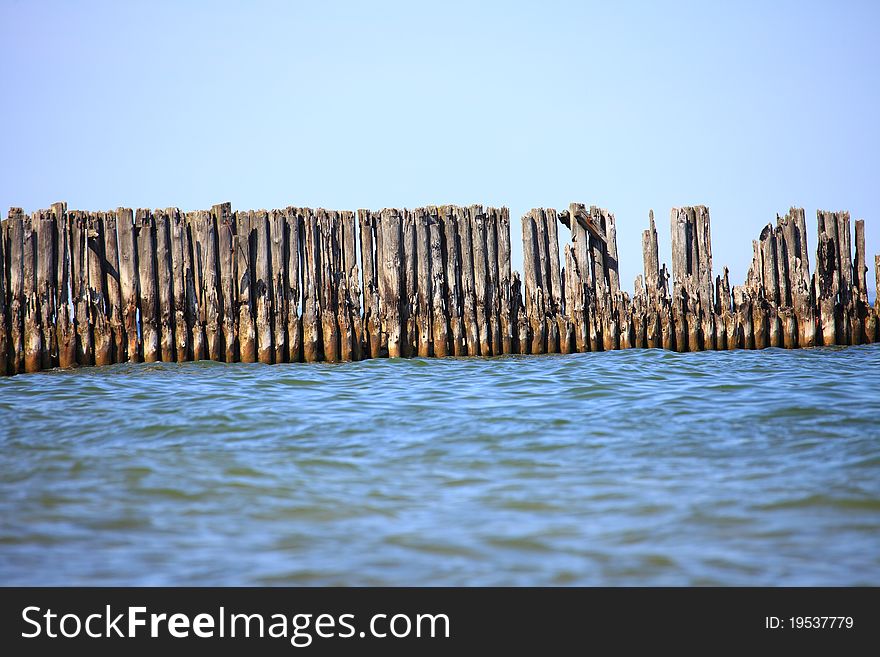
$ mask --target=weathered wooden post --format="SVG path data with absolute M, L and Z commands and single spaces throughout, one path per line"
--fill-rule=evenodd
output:
M 388 358 L 398 358 L 402 355 L 401 350 L 402 326 L 400 312 L 401 278 L 401 234 L 402 224 L 399 211 L 387 208 L 381 211 L 381 250 L 380 271 L 381 285 L 380 289 L 384 331 L 387 335 L 388 349 Z
M 471 219 L 471 212 L 469 208 L 457 207 L 455 209 L 460 238 L 462 262 L 462 288 L 464 332 L 468 356 L 480 356 L 480 347 L 479 326 L 477 316 L 477 310 L 476 279 L 474 265 L 473 226 Z
M 289 353 L 289 362 L 302 362 L 302 330 L 300 312 L 302 281 L 302 225 L 301 216 L 295 208 L 287 207 L 285 212 L 287 227 L 287 242 L 288 246 L 287 273 L 288 288 L 287 292 Z
M 473 251 L 473 260 L 475 291 L 475 301 L 479 348 L 479 354 L 485 357 L 491 356 L 491 340 L 487 299 L 487 264 L 485 227 L 486 217 L 482 206 L 474 205 L 469 208 L 471 223 L 471 235 Z
M 174 314 L 174 345 L 177 361 L 182 362 L 192 359 L 191 320 L 187 316 L 188 305 L 187 300 L 187 276 L 185 252 L 187 248 L 186 225 L 181 213 L 177 208 L 169 209 L 170 217 L 170 239 L 171 261 L 172 291 Z
M 156 209 L 154 213 L 156 236 L 156 255 L 158 299 L 158 313 L 160 332 L 160 345 L 161 361 L 166 362 L 174 362 L 178 360 L 176 351 L 173 301 L 172 252 L 170 212 Z
M 160 358 L 157 287 L 155 255 L 155 247 L 156 241 L 154 220 L 151 211 L 144 209 L 137 209 L 136 219 L 139 274 L 139 302 L 142 334 L 143 354 L 144 363 L 157 362 Z
M 465 336 L 463 324 L 462 287 L 462 262 L 458 226 L 458 218 L 452 206 L 441 206 L 440 211 L 440 218 L 443 232 L 445 251 L 447 294 L 446 303 L 449 319 L 449 334 L 451 345 L 451 355 L 460 356 L 466 355 Z
M 364 350 L 367 357 L 376 358 L 380 357 L 381 343 L 381 319 L 379 277 L 379 264 L 377 260 L 377 223 L 374 214 L 370 210 L 359 209 L 358 214 L 358 220 L 360 231 L 364 297 Z
M 449 336 L 446 297 L 446 269 L 443 254 L 443 230 L 440 224 L 438 209 L 431 205 L 428 209 L 429 247 L 431 267 L 432 344 L 435 357 L 445 357 L 449 355 Z
M 4 223 L 0 220 L 0 377 L 14 373 L 9 370 L 9 353 L 10 349 L 7 324 L 8 317 L 7 302 L 7 270 L 8 268 L 6 254 L 7 248 L 7 232 L 8 222 Z
M 236 255 L 236 275 L 237 299 L 236 304 L 238 319 L 238 325 L 235 334 L 238 338 L 238 357 L 241 363 L 255 363 L 257 358 L 256 329 L 254 323 L 254 301 L 253 290 L 255 278 L 254 259 L 252 246 L 252 221 L 255 221 L 253 211 L 236 212 L 236 233 L 233 238 L 233 243 Z
M 225 362 L 235 362 L 237 358 L 237 348 L 238 341 L 235 305 L 236 293 L 236 255 L 234 246 L 235 224 L 235 216 L 232 211 L 230 202 L 213 205 L 211 210 L 212 220 L 216 226 L 219 275 L 218 307 L 222 318 L 220 325 L 220 330 L 222 338 L 220 352 Z
M 126 339 L 122 314 L 122 299 L 120 277 L 120 269 L 117 230 L 117 214 L 113 212 L 107 212 L 103 214 L 104 260 L 106 287 L 107 307 L 112 339 L 112 351 L 111 360 L 115 363 L 126 362 Z
M 55 327 L 55 303 L 57 282 L 56 277 L 57 273 L 55 237 L 57 233 L 54 214 L 51 210 L 34 213 L 37 224 L 37 291 L 42 345 L 40 369 L 49 369 L 58 363 L 57 337 Z M 6 285 L 0 284 L 0 297 Z M 1 358 L 5 369 L 5 352 Z M 0 265 L 0 273 L 4 270 Z M 0 304 L 5 305 L 5 299 Z
M 126 354 L 129 362 L 138 362 L 142 361 L 141 346 L 141 339 L 138 318 L 138 305 L 140 294 L 139 267 L 138 260 L 137 229 L 134 224 L 132 209 L 119 207 L 116 212 L 120 265 L 120 284 L 122 303 L 122 317 L 127 343 Z M 59 334 L 59 346 L 63 351 L 62 339 Z M 68 218 L 68 227 L 70 223 Z
M 37 287 L 37 240 L 34 223 L 37 213 L 33 215 L 23 215 L 22 265 L 23 277 L 22 284 L 24 341 L 24 364 L 26 372 L 36 372 L 41 369 L 42 355 L 42 338 Z

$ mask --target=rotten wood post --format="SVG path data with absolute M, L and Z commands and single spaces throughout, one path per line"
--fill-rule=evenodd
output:
M 380 260 L 380 289 L 384 331 L 387 335 L 388 358 L 401 358 L 401 335 L 402 329 L 400 309 L 401 281 L 401 234 L 402 224 L 399 211 L 387 208 L 382 210 L 380 223 L 381 233 Z
M 23 216 L 22 265 L 23 278 L 22 283 L 24 343 L 24 364 L 26 372 L 36 372 L 41 369 L 42 355 L 42 335 L 39 314 L 39 304 L 37 286 L 37 239 L 34 222 L 37 217 L 37 213 Z
M 264 364 L 273 364 L 274 348 L 272 337 L 271 298 L 270 282 L 271 283 L 268 223 L 268 213 L 264 210 L 258 210 L 254 214 L 251 224 L 253 238 L 254 272 L 255 276 L 252 282 L 252 292 L 254 299 L 257 360 Z
M 107 310 L 112 339 L 112 349 L 111 360 L 115 363 L 123 363 L 126 359 L 126 338 L 123 320 L 119 254 L 118 243 L 117 216 L 116 212 L 105 212 L 103 216 L 103 229 L 104 269 L 106 288 Z
M 187 295 L 188 287 L 187 274 L 192 275 L 187 270 L 186 266 L 187 234 L 185 221 L 181 213 L 176 207 L 170 210 L 170 236 L 172 280 L 172 292 L 174 312 L 174 339 L 175 351 L 178 362 L 192 360 L 191 319 L 188 315 L 188 302 Z
M 660 324 L 660 306 L 661 300 L 659 280 L 659 265 L 658 238 L 654 218 L 653 210 L 649 210 L 649 228 L 642 233 L 643 264 L 646 290 L 646 342 L 648 348 L 662 348 L 662 332 Z
M 119 207 L 116 211 L 120 266 L 120 288 L 121 292 L 123 324 L 127 342 L 126 353 L 128 362 L 138 362 L 142 361 L 141 348 L 141 339 L 138 320 L 138 302 L 140 294 L 137 236 L 137 230 L 133 221 L 133 213 L 131 209 Z
M 184 218 L 183 252 L 185 295 L 185 315 L 188 333 L 191 343 L 191 357 L 193 361 L 207 360 L 207 351 L 204 326 L 201 320 L 202 313 L 200 299 L 200 277 L 197 257 L 198 253 L 195 229 L 195 213 L 185 213 Z
M 273 209 L 269 214 L 269 256 L 271 302 L 273 311 L 272 316 L 272 328 L 275 363 L 289 362 L 288 331 L 289 319 L 288 290 L 285 235 L 287 227 L 285 210 Z
M 854 284 L 853 305 L 853 344 L 869 343 L 874 342 L 875 325 L 868 319 L 874 317 L 869 305 L 866 276 L 867 272 L 865 247 L 865 227 L 864 220 L 860 219 L 855 221 L 855 255 L 853 280 Z M 859 339 L 856 341 L 857 330 Z
M 57 232 L 54 213 L 51 209 L 33 214 L 37 222 L 37 290 L 42 344 L 41 355 L 41 369 L 49 369 L 58 364 L 57 336 L 54 323 L 56 315 L 55 304 L 57 281 L 56 247 L 55 239 Z M 0 358 L 0 373 L 5 371 L 5 351 Z M 6 286 L 0 281 L 0 297 Z M 0 277 L 5 269 L 0 265 Z M 5 298 L 0 304 L 5 306 Z M 4 333 L 4 329 L 0 329 Z
M 13 374 L 9 368 L 10 347 L 7 323 L 8 318 L 7 295 L 8 280 L 7 273 L 8 267 L 6 253 L 7 249 L 6 245 L 8 240 L 8 223 L 0 222 L 0 376 Z
M 94 345 L 89 303 L 87 237 L 87 217 L 85 212 L 79 211 L 72 211 L 71 216 L 73 275 L 72 280 L 74 299 L 75 320 L 77 336 L 76 345 L 77 363 L 82 366 L 90 366 L 94 364 Z
M 463 323 L 462 284 L 462 264 L 458 226 L 458 218 L 452 206 L 441 206 L 440 211 L 440 218 L 444 233 L 444 240 L 445 250 L 444 257 L 446 264 L 446 283 L 447 295 L 446 302 L 449 318 L 449 334 L 452 347 L 451 354 L 455 356 L 466 356 L 465 335 Z
M 417 353 L 419 357 L 429 357 L 433 355 L 433 303 L 431 263 L 430 228 L 430 218 L 428 212 L 425 208 L 418 208 L 413 211 L 413 220 L 415 235 L 416 275 L 416 294 L 417 300 L 413 309 L 417 334 Z
M 459 231 L 462 265 L 462 291 L 464 334 L 468 356 L 480 356 L 479 333 L 476 304 L 476 280 L 474 267 L 473 227 L 471 219 L 471 212 L 470 208 L 455 207 L 456 221 Z
M 178 360 L 175 342 L 174 309 L 173 305 L 172 248 L 169 210 L 162 210 L 156 209 L 154 213 L 156 236 L 156 266 L 159 334 L 161 361 L 166 362 L 174 362 Z
M 524 297 L 526 314 L 530 328 L 531 338 L 528 353 L 535 354 L 546 353 L 546 332 L 544 318 L 545 313 L 543 293 L 540 277 L 542 272 L 539 247 L 538 210 L 534 209 L 522 217 L 524 277 Z
M 152 214 L 148 209 L 138 209 L 136 213 L 136 220 L 139 274 L 139 300 L 142 334 L 143 358 L 146 363 L 157 362 L 160 358 L 160 335 L 158 315 L 158 303 L 155 255 L 156 249 L 155 225 Z
M 71 280 L 72 269 L 71 262 L 70 223 L 65 202 L 58 202 L 52 205 L 52 212 L 54 216 L 56 229 L 56 260 L 57 270 L 55 278 L 57 282 L 55 306 L 56 312 L 55 325 L 57 349 L 58 347 L 57 363 L 60 368 L 69 368 L 76 365 L 76 334 L 71 297 Z
M 401 248 L 403 261 L 402 276 L 402 299 L 401 318 L 403 326 L 403 336 L 401 350 L 404 357 L 411 357 L 417 355 L 419 351 L 419 341 L 417 324 L 418 306 L 418 286 L 416 278 L 418 269 L 417 258 L 417 239 L 416 216 L 414 210 L 404 209 L 401 214 L 403 223 Z
M 287 227 L 287 281 L 288 285 L 287 292 L 289 355 L 289 362 L 302 362 L 302 330 L 300 314 L 300 295 L 302 287 L 302 238 L 302 225 L 301 216 L 295 208 L 289 206 L 285 211 Z
M 432 206 L 427 209 L 428 215 L 429 245 L 431 268 L 432 345 L 434 357 L 445 357 L 449 355 L 449 337 L 446 298 L 445 262 L 443 256 L 443 230 L 440 224 L 438 209 Z
M 256 334 L 254 319 L 252 289 L 255 278 L 251 245 L 251 225 L 253 218 L 253 211 L 242 211 L 236 213 L 236 233 L 233 237 L 233 244 L 235 249 L 236 269 L 236 294 L 237 328 L 236 333 L 238 341 L 238 358 L 241 363 L 254 363 L 257 359 Z
M 321 341 L 322 333 L 321 326 L 320 287 L 321 283 L 320 278 L 320 231 L 316 213 L 311 209 L 303 208 L 304 248 L 305 265 L 304 270 L 304 294 L 302 323 L 303 329 L 303 350 L 305 362 L 319 362 L 323 351 Z
M 512 313 L 511 287 L 512 283 L 511 270 L 511 246 L 509 209 L 503 206 L 497 214 L 498 256 L 499 266 L 500 312 L 501 354 L 514 354 L 514 346 L 515 320 Z M 461 254 L 457 252 L 457 268 L 460 273 L 461 265 Z
M 381 339 L 381 326 L 379 280 L 378 275 L 376 221 L 374 213 L 365 209 L 358 209 L 358 220 L 360 231 L 360 237 L 364 300 L 364 313 L 363 328 L 364 332 L 363 347 L 365 356 L 369 358 L 376 358 L 380 357 Z
M 487 280 L 486 311 L 491 355 L 498 355 L 502 354 L 500 320 L 500 302 L 498 290 L 499 281 L 497 219 L 497 210 L 491 207 L 486 210 L 484 222 L 484 229 L 486 244 Z
M 815 293 L 818 309 L 820 330 L 823 345 L 834 345 L 842 341 L 844 331 L 840 320 L 838 298 L 840 283 L 840 278 L 837 266 L 839 251 L 836 243 L 837 235 L 837 220 L 832 212 L 817 211 L 818 231 L 817 262 L 814 281 Z
M 340 358 L 340 327 L 338 321 L 338 268 L 335 264 L 338 260 L 338 245 L 335 213 L 318 208 L 317 212 L 319 233 L 319 289 L 321 328 L 324 359 L 329 362 L 338 362 Z
M 216 229 L 214 218 L 208 210 L 201 210 L 196 213 L 197 238 L 199 249 L 200 304 L 204 328 L 208 359 L 215 361 L 222 361 L 225 353 L 222 344 L 223 336 L 221 327 L 220 304 L 220 298 L 218 282 L 219 276 Z
M 485 357 L 491 356 L 491 336 L 489 322 L 489 310 L 487 304 L 487 281 L 486 216 L 481 205 L 473 205 L 468 209 L 471 221 L 471 237 L 473 252 L 473 260 L 475 292 L 475 301 L 479 354 Z
M 237 351 L 238 339 L 237 335 L 236 288 L 236 254 L 234 245 L 235 225 L 235 216 L 229 202 L 212 205 L 211 213 L 216 226 L 217 236 L 217 250 L 219 269 L 219 285 L 218 304 L 222 319 L 220 326 L 222 339 L 222 353 L 224 362 L 235 362 L 237 358 Z
M 112 334 L 108 318 L 105 310 L 106 302 L 104 291 L 104 277 L 103 228 L 101 218 L 97 212 L 84 213 L 85 227 L 84 233 L 86 251 L 85 255 L 88 280 L 87 293 L 88 312 L 92 326 L 94 357 L 94 365 L 99 366 L 112 364 Z

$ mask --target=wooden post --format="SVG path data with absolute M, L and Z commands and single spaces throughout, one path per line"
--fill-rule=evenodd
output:
M 531 337 L 529 331 L 529 324 L 524 305 L 522 295 L 522 285 L 519 272 L 514 270 L 512 277 L 511 293 L 513 306 L 512 313 L 515 313 L 517 330 L 515 342 L 515 352 L 521 354 L 528 354 L 531 341 Z
M 221 325 L 219 288 L 218 283 L 219 275 L 216 228 L 213 217 L 209 211 L 202 210 L 197 212 L 196 226 L 199 255 L 199 274 L 201 286 L 200 301 L 200 308 L 202 312 L 202 322 L 204 326 L 208 358 L 215 361 L 222 361 L 225 353 L 222 343 L 223 337 Z
M 362 359 L 363 329 L 361 307 L 361 295 L 359 281 L 359 270 L 357 256 L 357 245 L 358 231 L 354 211 L 341 211 L 340 216 L 340 225 L 342 232 L 342 256 L 346 305 L 345 312 L 351 324 L 351 349 L 350 358 L 357 361 Z
M 489 324 L 489 312 L 487 300 L 488 275 L 487 270 L 486 217 L 481 205 L 473 205 L 468 209 L 471 221 L 471 238 L 473 253 L 473 261 L 476 319 L 477 325 L 477 337 L 479 345 L 479 354 L 485 357 L 491 356 L 491 328 Z
M 9 367 L 10 351 L 9 337 L 7 325 L 8 317 L 7 295 L 8 281 L 7 271 L 8 267 L 7 260 L 8 222 L 0 222 L 0 376 L 12 374 Z
M 659 286 L 659 265 L 658 240 L 653 211 L 649 210 L 649 228 L 642 233 L 643 262 L 646 290 L 646 340 L 648 348 L 658 348 L 662 346 L 662 334 L 659 322 L 660 293 Z
M 560 267 L 557 216 L 555 209 L 548 208 L 543 211 L 544 252 L 546 256 L 548 267 L 546 271 L 545 286 L 546 299 L 549 304 L 548 339 L 548 353 L 564 353 L 562 346 L 566 341 L 566 325 L 563 313 L 562 284 Z
M 514 347 L 515 319 L 512 314 L 511 286 L 512 282 L 511 269 L 511 246 L 509 209 L 503 206 L 497 214 L 498 255 L 500 274 L 499 286 L 500 290 L 500 320 L 501 342 L 501 354 L 514 354 Z M 460 269 L 461 258 L 459 253 L 457 265 Z
M 428 212 L 425 208 L 418 208 L 412 212 L 415 235 L 416 273 L 416 295 L 417 299 L 414 309 L 415 320 L 417 335 L 417 353 L 419 357 L 425 358 L 433 355 L 433 298 L 432 287 L 430 231 L 430 218 Z
M 169 211 L 157 210 L 154 213 L 156 236 L 156 272 L 157 278 L 158 318 L 161 361 L 166 362 L 174 362 L 178 361 L 175 343 L 172 266 L 172 250 Z
M 188 289 L 187 274 L 191 275 L 191 269 L 188 273 L 186 266 L 187 236 L 186 225 L 180 211 L 175 208 L 170 210 L 170 238 L 172 269 L 172 283 L 175 333 L 174 337 L 175 351 L 178 363 L 192 359 L 191 320 L 188 316 L 188 304 L 187 293 Z
M 155 255 L 156 247 L 155 226 L 152 214 L 147 209 L 137 209 L 136 217 L 139 275 L 140 288 L 139 301 L 141 320 L 143 352 L 143 361 L 149 363 L 158 361 L 160 357 L 160 337 L 158 319 L 158 303 Z
M 72 240 L 74 305 L 75 311 L 75 320 L 77 331 L 77 363 L 82 366 L 90 366 L 94 364 L 94 356 L 92 322 L 89 305 L 88 270 L 87 237 L 87 217 L 85 212 L 74 210 L 71 214 Z
M 337 268 L 335 264 L 338 260 L 338 244 L 336 228 L 336 217 L 334 213 L 319 208 L 317 212 L 319 233 L 318 267 L 320 272 L 319 279 L 320 319 L 324 359 L 329 362 L 338 362 L 340 358 L 340 329 L 338 321 L 338 305 Z
M 126 339 L 123 321 L 119 255 L 117 233 L 117 216 L 115 212 L 105 212 L 103 216 L 104 262 L 106 289 L 107 307 L 112 340 L 112 349 L 111 360 L 115 363 L 123 363 L 126 359 Z
M 538 241 L 539 237 L 537 225 L 538 216 L 538 210 L 534 209 L 522 217 L 524 277 L 525 288 L 524 293 L 525 310 L 530 328 L 531 338 L 528 353 L 535 354 L 541 354 L 546 352 L 546 334 L 544 322 L 544 301 L 540 277 L 541 273 L 541 266 Z
M 865 326 L 866 341 L 873 343 L 880 342 L 880 255 L 875 255 L 875 305 L 873 309 L 868 305 L 866 309 L 867 314 Z
M 220 331 L 222 339 L 220 352 L 225 362 L 236 362 L 238 339 L 237 333 L 236 290 L 236 256 L 233 240 L 235 233 L 235 218 L 229 202 L 213 205 L 211 211 L 213 222 L 216 226 L 217 238 L 217 256 L 219 268 L 219 278 L 218 307 L 221 316 Z
M 38 219 L 38 214 L 23 216 L 22 269 L 23 273 L 22 288 L 23 292 L 24 362 L 26 372 L 35 372 L 41 370 L 42 354 L 42 337 L 37 286 L 37 239 L 35 230 L 34 219 Z
M 401 214 L 403 223 L 401 248 L 403 261 L 402 274 L 402 289 L 401 318 L 403 326 L 403 336 L 401 350 L 404 357 L 411 357 L 417 355 L 419 350 L 419 340 L 417 324 L 418 306 L 418 284 L 416 278 L 416 273 L 418 269 L 417 258 L 416 216 L 413 210 L 404 209 Z
M 487 322 L 491 355 L 500 355 L 503 351 L 501 343 L 499 283 L 497 217 L 497 209 L 489 207 L 486 211 L 484 218 L 484 231 L 486 243 L 486 251 L 487 275 L 486 279 L 487 287 L 486 302 Z
M 641 349 L 648 348 L 647 337 L 647 324 L 646 320 L 647 304 L 647 296 L 642 275 L 637 275 L 634 282 L 633 315 L 634 347 Z
M 866 273 L 867 273 L 865 246 L 865 227 L 864 220 L 855 220 L 855 259 L 853 267 L 853 281 L 854 285 L 853 304 L 853 344 L 869 343 L 873 341 L 870 335 L 868 317 L 874 315 L 869 310 Z
M 875 255 L 875 293 L 874 318 L 872 325 L 873 328 L 869 331 L 869 335 L 872 335 L 872 342 L 880 342 L 880 254 Z
M 570 244 L 566 244 L 564 248 L 565 265 L 564 270 L 565 277 L 566 305 L 567 313 L 573 327 L 574 350 L 582 353 L 589 350 L 589 344 L 586 330 L 584 312 L 584 295 L 583 284 L 576 260 L 574 250 Z
M 235 214 L 236 224 L 236 233 L 233 237 L 233 245 L 235 250 L 236 270 L 236 294 L 237 328 L 235 332 L 238 342 L 238 360 L 245 363 L 253 363 L 257 361 L 256 340 L 256 330 L 254 325 L 252 289 L 255 276 L 254 271 L 251 244 L 251 223 L 253 219 L 253 211 L 242 211 Z
M 401 335 L 402 329 L 400 311 L 401 279 L 401 218 L 398 210 L 385 208 L 381 213 L 380 281 L 381 285 L 380 289 L 384 328 L 387 335 L 389 358 L 401 358 Z
M 432 344 L 435 357 L 445 357 L 449 355 L 449 337 L 446 298 L 446 279 L 445 274 L 446 268 L 443 255 L 443 228 L 441 227 L 437 208 L 432 206 L 427 209 L 428 217 L 430 255 L 432 323 Z
M 440 211 L 440 218 L 444 233 L 444 237 L 446 270 L 447 296 L 446 302 L 449 318 L 449 334 L 452 347 L 451 352 L 454 356 L 466 356 L 465 336 L 463 324 L 462 285 L 462 260 L 461 256 L 457 214 L 452 206 L 441 206 Z
M 288 288 L 287 292 L 289 355 L 289 362 L 302 362 L 302 329 L 300 317 L 300 295 L 302 287 L 302 225 L 301 216 L 295 208 L 287 207 L 285 212 L 287 227 L 288 265 L 287 276 Z
M 56 260 L 57 270 L 55 275 L 56 289 L 55 307 L 56 311 L 55 325 L 58 350 L 57 363 L 60 368 L 69 368 L 76 365 L 76 335 L 71 300 L 71 266 L 69 218 L 67 214 L 66 204 L 61 201 L 52 205 L 56 231 Z
M 289 307 L 288 302 L 289 294 L 288 290 L 285 235 L 287 226 L 286 221 L 286 214 L 284 210 L 274 209 L 269 214 L 270 268 L 272 316 L 273 324 L 274 363 L 280 363 L 289 362 L 288 341 Z
M 183 251 L 184 265 L 185 301 L 185 313 L 187 329 L 191 342 L 191 353 L 193 361 L 205 360 L 207 356 L 207 351 L 204 327 L 201 319 L 202 313 L 200 298 L 201 279 L 199 273 L 198 258 L 198 247 L 196 239 L 195 222 L 195 213 L 185 213 L 184 218 L 184 237 L 185 242 Z
M 838 311 L 838 295 L 840 284 L 840 278 L 837 269 L 837 261 L 839 253 L 836 240 L 837 221 L 832 213 L 817 211 L 818 232 L 817 263 L 815 277 L 815 297 L 817 301 L 822 344 L 827 345 L 838 344 L 839 336 L 843 336 L 843 328 L 839 326 Z
M 112 364 L 112 334 L 105 309 L 104 278 L 103 228 L 100 216 L 96 212 L 83 213 L 84 221 L 84 237 L 87 278 L 87 299 L 88 313 L 92 326 L 94 353 L 94 365 L 99 366 Z
M 470 208 L 456 207 L 455 211 L 460 240 L 462 271 L 462 290 L 464 333 L 468 356 L 480 356 L 479 337 L 479 329 L 476 306 L 476 279 L 474 269 L 473 227 L 471 219 Z
M 141 340 L 138 321 L 139 275 L 137 236 L 137 231 L 133 221 L 133 214 L 131 209 L 119 207 L 116 212 L 120 267 L 120 284 L 122 307 L 122 317 L 127 344 L 126 349 L 126 355 L 129 362 L 140 362 L 142 358 L 141 353 Z M 59 343 L 63 349 L 60 336 Z
M 381 337 L 380 316 L 380 300 L 377 255 L 376 238 L 376 223 L 374 215 L 369 210 L 359 209 L 358 214 L 361 242 L 361 255 L 363 276 L 364 304 L 364 351 L 367 358 L 378 358 L 380 354 Z
M 322 352 L 321 337 L 321 312 L 319 299 L 320 289 L 320 232 L 317 222 L 317 217 L 314 211 L 304 208 L 303 213 L 304 243 L 304 294 L 302 323 L 303 331 L 303 349 L 305 362 L 316 362 L 320 360 Z
M 42 344 L 41 359 L 41 369 L 49 369 L 58 364 L 57 337 L 55 327 L 55 303 L 57 282 L 56 278 L 57 272 L 56 257 L 57 247 L 55 242 L 56 230 L 54 213 L 50 210 L 35 213 L 37 236 L 37 290 Z M 0 358 L 0 373 L 4 372 L 6 356 L 4 351 Z M 0 297 L 4 294 L 5 285 L 0 281 Z M 0 277 L 5 268 L 0 264 Z M 5 334 L 5 327 L 0 329 L 0 333 Z M 5 306 L 5 298 L 0 305 Z
M 258 210 L 254 214 L 251 224 L 253 235 L 254 272 L 255 276 L 252 285 L 252 291 L 254 299 L 257 360 L 264 364 L 272 364 L 274 355 L 274 347 L 272 337 L 272 327 L 270 285 L 271 279 L 268 222 L 268 213 L 264 210 Z

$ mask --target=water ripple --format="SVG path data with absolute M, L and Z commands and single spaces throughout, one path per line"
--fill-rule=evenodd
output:
M 635 585 L 880 585 L 880 345 L 862 347 L 679 354 L 652 349 L 564 356 L 382 360 L 335 365 L 128 364 L 0 379 L 0 582 L 6 584 Z

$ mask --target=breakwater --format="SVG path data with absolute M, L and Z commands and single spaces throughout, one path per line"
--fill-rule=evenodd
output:
M 51 368 L 139 362 L 206 360 L 274 363 L 360 360 L 380 357 L 483 356 L 655 348 L 684 351 L 861 344 L 878 341 L 880 302 L 868 305 L 864 221 L 851 225 L 849 213 L 819 211 L 815 268 L 811 275 L 804 209 L 795 208 L 766 227 L 753 243 L 753 260 L 744 284 L 731 287 L 726 269 L 713 276 L 709 209 L 701 205 L 671 210 L 672 270 L 661 264 L 653 212 L 643 236 L 644 274 L 637 277 L 632 295 L 621 288 L 614 214 L 573 202 L 567 210 L 534 209 L 522 217 L 523 274 L 511 269 L 511 222 L 507 208 L 444 206 L 359 212 L 301 208 L 234 211 L 228 203 L 193 212 L 120 208 L 110 212 L 74 211 L 58 203 L 30 214 L 11 207 L 0 241 L 0 372 L 14 374 Z M 875 275 L 880 279 L 880 256 L 874 256 Z M 560 230 L 569 237 L 560 250 Z

